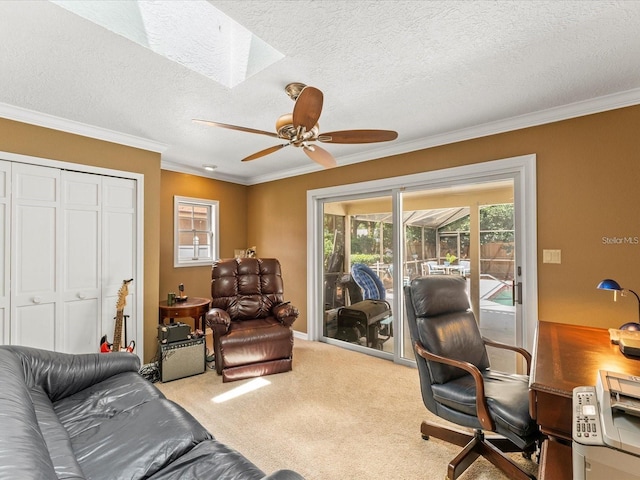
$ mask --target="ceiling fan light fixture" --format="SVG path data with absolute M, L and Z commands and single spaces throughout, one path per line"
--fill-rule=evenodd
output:
M 280 116 L 276 122 L 276 129 L 277 133 L 280 138 L 288 139 L 292 139 L 296 135 L 297 131 L 293 125 L 293 118 L 291 112 Z
M 242 159 L 242 163 L 260 158 L 275 152 L 287 146 L 301 147 L 310 159 L 326 168 L 332 168 L 338 165 L 334 157 L 320 146 L 308 143 L 318 140 L 322 142 L 341 144 L 353 144 L 383 142 L 395 140 L 398 136 L 397 132 L 388 130 L 373 130 L 369 129 L 336 131 L 320 134 L 320 128 L 318 122 L 323 107 L 323 93 L 317 88 L 300 83 L 290 83 L 285 88 L 288 95 L 296 101 L 292 113 L 281 115 L 276 121 L 276 133 L 272 133 L 261 130 L 217 122 L 198 120 L 194 121 L 212 126 L 276 137 L 287 141 L 287 143 L 270 147 L 262 150 Z

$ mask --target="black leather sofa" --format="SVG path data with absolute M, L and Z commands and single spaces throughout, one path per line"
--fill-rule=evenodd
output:
M 0 346 L 0 479 L 144 479 L 161 480 L 208 479 L 259 480 L 302 480 L 301 476 L 291 470 L 283 470 L 267 475 L 236 451 L 220 443 L 184 409 L 168 399 L 151 383 L 137 373 L 140 366 L 138 357 L 129 353 L 105 353 L 74 355 L 16 346 Z

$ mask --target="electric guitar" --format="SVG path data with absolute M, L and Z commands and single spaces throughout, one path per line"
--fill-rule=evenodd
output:
M 101 339 L 100 344 L 100 352 L 105 353 L 115 351 L 124 351 L 132 353 L 135 347 L 135 341 L 131 341 L 128 346 L 122 348 L 122 334 L 125 317 L 123 313 L 126 305 L 126 298 L 128 294 L 128 286 L 134 279 L 124 280 L 118 292 L 118 297 L 116 305 L 116 312 L 113 342 L 112 344 L 109 343 L 105 334 Z

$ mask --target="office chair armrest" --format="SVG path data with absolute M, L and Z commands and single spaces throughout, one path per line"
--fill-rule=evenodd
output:
M 206 321 L 206 325 L 216 332 L 219 332 L 223 334 L 227 331 L 230 325 L 231 320 L 229 314 L 225 310 L 218 308 L 211 308 L 207 313 L 205 319 Z
M 299 313 L 298 309 L 294 306 L 289 303 L 291 302 L 285 302 L 277 305 L 273 307 L 273 316 L 279 321 L 285 325 L 290 327 L 298 317 Z
M 490 346 L 496 348 L 504 349 L 513 351 L 523 356 L 526 362 L 526 369 L 527 375 L 529 375 L 532 358 L 529 352 L 523 348 L 499 342 L 494 341 L 487 338 L 483 337 L 483 340 L 486 346 Z
M 495 425 L 490 415 L 485 395 L 484 383 L 484 379 L 481 373 L 477 367 L 470 363 L 456 360 L 434 354 L 428 351 L 419 343 L 415 341 L 414 346 L 417 353 L 426 360 L 438 362 L 457 367 L 466 371 L 474 378 L 476 390 L 476 412 L 483 429 L 487 431 L 495 431 Z

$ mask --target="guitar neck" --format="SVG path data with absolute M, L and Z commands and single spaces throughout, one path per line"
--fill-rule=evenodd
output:
M 123 329 L 123 324 L 124 320 L 123 309 L 118 309 L 116 314 L 115 323 L 113 344 L 112 351 L 116 351 L 116 352 L 120 351 L 123 347 L 123 333 L 122 335 Z

